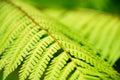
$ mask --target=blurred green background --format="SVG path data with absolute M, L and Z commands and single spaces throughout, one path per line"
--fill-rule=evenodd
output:
M 26 1 L 40 8 L 47 8 L 45 7 L 49 8 L 47 7 L 51 8 L 50 7 L 54 8 L 58 8 L 63 7 L 68 9 L 79 8 L 87 8 L 97 10 L 108 12 L 114 14 L 120 14 L 120 0 L 23 0 Z

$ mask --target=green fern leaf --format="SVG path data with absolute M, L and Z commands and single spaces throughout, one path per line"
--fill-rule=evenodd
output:
M 18 2 L 14 2 L 8 1 L 4 0 L 6 1 L 0 1 L 0 11 L 2 16 L 7 15 L 4 17 L 0 17 L 0 21 L 3 23 L 0 23 L 1 27 L 0 32 L 1 30 L 0 41 L 1 39 L 0 48 L 0 62 L 2 63 L 0 66 L 0 70 L 4 69 L 3 74 L 3 80 L 7 79 L 17 68 L 18 70 L 19 80 L 23 80 L 27 79 L 34 80 L 38 80 L 42 79 L 47 80 L 58 80 L 75 79 L 79 80 L 80 79 L 114 79 L 116 80 L 120 78 L 120 74 L 115 71 L 112 67 L 99 57 L 100 56 L 94 55 L 98 53 L 97 52 L 92 46 L 79 36 L 76 36 L 76 33 L 69 29 L 65 26 L 54 20 L 44 15 L 39 11 L 31 6 L 19 1 Z M 11 11 L 11 13 L 6 14 L 8 13 L 7 12 Z
M 74 31 L 78 33 L 78 35 L 81 35 L 91 43 L 99 50 L 100 50 L 101 56 L 105 61 L 106 59 L 108 63 L 113 66 L 117 60 L 118 60 L 120 56 L 119 49 L 120 47 L 118 43 L 120 43 L 119 41 L 120 41 L 119 33 L 120 27 L 119 21 L 119 16 L 110 15 L 110 14 L 102 12 L 96 12 L 92 10 L 84 9 L 72 10 L 68 11 L 70 10 L 60 9 L 62 10 L 53 9 L 45 8 L 47 9 L 43 9 L 43 12 L 52 17 L 58 20 L 62 23 L 70 28 Z M 112 56 L 115 54 L 116 54 L 116 56 Z M 73 27 L 74 25 L 74 29 Z

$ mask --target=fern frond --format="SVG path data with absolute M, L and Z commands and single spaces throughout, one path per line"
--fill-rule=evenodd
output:
M 54 42 L 49 38 L 51 37 L 46 37 L 47 35 L 43 30 L 39 32 L 39 33 L 34 36 L 33 40 L 31 40 L 32 44 L 33 45 L 34 44 L 35 45 L 33 50 L 30 52 L 29 56 L 25 62 L 24 63 L 20 71 L 20 79 L 22 80 L 22 78 L 26 77 L 24 78 L 28 77 L 26 76 L 29 75 L 29 71 L 30 73 L 31 71 L 34 67 L 33 67 L 36 63 L 37 61 L 38 63 L 39 57 L 40 56 L 42 55 L 44 50 L 51 44 Z M 49 40 L 46 42 L 44 41 Z M 32 43 L 34 42 L 36 42 L 36 43 Z M 45 39 L 42 39 L 43 38 Z M 36 41 L 37 40 L 39 41 Z
M 95 55 L 97 51 L 93 50 L 89 45 L 91 45 L 85 41 L 78 36 L 76 36 L 76 34 L 66 27 L 48 17 L 44 15 L 39 11 L 31 6 L 19 1 L 18 2 L 4 1 L 0 1 L 0 5 L 1 9 L 0 8 L 1 15 L 6 15 L 6 17 L 0 17 L 0 19 L 3 23 L 1 28 L 2 34 L 0 38 L 3 41 L 0 44 L 1 49 L 0 50 L 0 62 L 5 62 L 0 67 L 0 69 L 4 69 L 3 74 L 3 80 L 4 80 L 17 69 L 18 69 L 19 74 L 19 79 L 22 80 L 28 79 L 33 80 L 38 80 L 43 79 L 47 80 L 51 79 L 56 80 L 64 80 L 69 79 L 69 75 L 71 78 L 79 80 L 80 79 L 110 79 L 116 79 L 116 80 L 120 78 L 120 75 L 105 62 Z M 11 13 L 6 14 L 6 12 L 11 11 Z M 73 37 L 71 38 L 70 36 L 72 33 Z M 12 16 L 11 17 L 12 14 L 16 14 Z M 10 10 L 9 9 L 8 7 L 10 7 Z M 78 43 L 80 42 L 81 44 Z M 50 73 L 52 72 L 53 74 Z
M 56 44 L 51 45 L 44 53 L 45 54 L 41 55 L 41 58 L 35 66 L 33 70 L 32 71 L 31 75 L 30 75 L 29 79 L 35 80 L 39 80 L 43 73 L 47 67 L 51 59 L 53 58 L 55 54 L 58 55 L 56 54 L 57 52 L 60 48 L 58 45 L 59 44 L 54 43 Z
M 102 12 L 96 12 L 92 10 L 85 9 L 71 10 L 70 11 L 68 10 L 60 9 L 62 10 L 53 9 L 45 8 L 47 9 L 43 9 L 43 12 L 52 17 L 56 19 L 73 30 L 74 31 L 78 33 L 79 35 L 83 35 L 84 38 L 91 43 L 99 50 L 100 50 L 100 54 L 103 59 L 108 61 L 107 62 L 111 65 L 114 65 L 117 60 L 120 56 L 118 47 L 119 48 L 120 48 L 118 43 L 120 43 L 119 40 L 120 42 L 120 37 L 118 36 L 119 34 L 120 26 L 119 22 L 120 22 L 119 16 L 112 15 Z M 116 57 L 112 56 L 115 54 L 116 54 Z M 74 25 L 74 29 L 73 27 Z
M 62 52 L 61 54 L 53 59 L 50 66 L 48 67 L 47 72 L 45 75 L 46 75 L 45 78 L 45 80 L 55 80 L 59 77 L 61 73 L 61 69 L 63 69 L 63 68 L 67 63 L 69 59 L 69 56 L 68 58 L 67 54 L 64 53 L 66 52 Z M 52 74 L 51 75 L 51 73 L 52 73 Z

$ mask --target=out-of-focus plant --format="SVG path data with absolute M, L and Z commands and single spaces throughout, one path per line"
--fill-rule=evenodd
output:
M 117 16 L 120 12 L 120 3 L 119 5 L 120 1 L 118 0 L 23 0 L 25 1 L 36 6 L 36 7 L 43 8 L 47 8 L 45 7 L 50 8 L 50 7 L 53 8 L 60 8 L 60 7 L 69 9 L 78 8 L 85 8 L 97 10 L 106 12 L 111 13 L 117 14 Z

